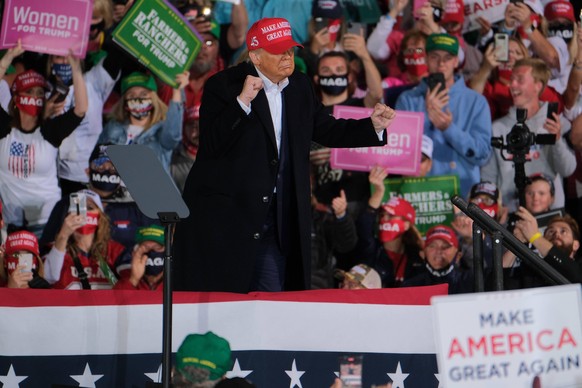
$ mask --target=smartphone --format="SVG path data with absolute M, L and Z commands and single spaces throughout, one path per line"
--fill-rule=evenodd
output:
M 429 88 L 431 91 L 435 88 L 440 84 L 439 88 L 439 92 L 445 89 L 445 81 L 444 74 L 439 72 L 440 73 L 432 73 L 428 75 L 427 83 L 428 83 Z
M 502 33 L 496 33 L 494 36 L 494 51 L 495 59 L 500 62 L 505 62 L 509 61 L 509 38 L 508 34 Z
M 61 79 L 53 74 L 49 78 L 49 82 L 53 87 L 49 99 L 53 98 L 55 95 L 59 95 L 55 101 L 57 103 L 63 102 L 66 98 L 69 92 L 69 87 L 63 83 Z
M 315 32 L 318 32 L 328 27 L 328 20 L 327 18 L 317 17 L 314 20 L 314 28 Z
M 547 113 L 547 118 L 553 120 L 555 120 L 554 116 L 553 118 L 553 113 L 558 113 L 558 102 L 548 102 Z
M 340 378 L 344 387 L 357 388 L 362 388 L 362 365 L 363 355 L 351 355 L 347 356 L 340 356 Z
M 440 23 L 441 19 L 442 21 L 443 14 L 444 12 L 442 8 L 438 7 L 437 7 L 433 5 L 433 21 L 436 23 Z
M 200 12 L 199 15 L 199 16 L 204 18 L 206 22 L 207 21 L 211 21 L 212 17 L 212 8 L 210 7 L 203 7 Z
M 69 196 L 70 203 L 69 208 L 69 213 L 73 213 L 82 216 L 86 221 L 87 211 L 87 201 L 85 193 L 71 193 Z
M 19 253 L 18 258 L 18 265 L 22 265 L 26 267 L 22 269 L 21 268 L 21 272 L 32 272 L 33 262 L 33 254 L 31 253 Z
M 348 22 L 348 25 L 347 32 L 353 34 L 359 35 L 363 35 L 363 25 L 360 23 L 352 22 Z

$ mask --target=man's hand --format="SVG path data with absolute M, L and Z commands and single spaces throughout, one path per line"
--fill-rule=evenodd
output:
M 371 118 L 375 131 L 379 132 L 389 126 L 396 116 L 396 112 L 393 109 L 386 105 L 381 103 L 377 103 L 374 108 L 374 110 L 372 113 Z
M 247 75 L 244 83 L 243 88 L 239 96 L 239 98 L 246 106 L 250 106 L 251 103 L 257 95 L 259 91 L 263 88 L 263 81 L 258 77 Z
M 435 127 L 442 131 L 446 130 L 451 124 L 454 117 L 448 108 L 444 112 L 443 110 L 447 105 L 449 101 L 448 89 L 440 90 L 440 87 L 436 87 L 431 90 L 428 90 L 426 96 L 426 106 L 427 114 L 429 119 Z
M 546 118 L 545 123 L 543 127 L 545 129 L 551 134 L 555 134 L 556 136 L 556 141 L 560 140 L 561 134 L 561 125 L 559 115 L 553 111 L 552 116 L 553 114 L 553 119 Z
M 533 235 L 539 232 L 539 230 L 536 218 L 526 209 L 520 206 L 518 210 L 514 213 L 521 218 L 516 223 L 515 229 L 520 231 L 523 235 L 529 242 Z
M 347 209 L 347 200 L 344 189 L 340 191 L 340 196 L 338 197 L 333 198 L 332 201 L 331 206 L 333 210 L 336 217 L 337 218 L 342 218 L 346 215 Z

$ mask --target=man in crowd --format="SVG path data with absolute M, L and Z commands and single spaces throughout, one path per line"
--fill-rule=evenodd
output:
M 536 173 L 540 173 L 555 178 L 555 194 L 554 208 L 564 207 L 564 194 L 562 182 L 562 178 L 571 175 L 576 167 L 576 161 L 574 153 L 562 135 L 568 132 L 570 128 L 570 123 L 560 115 L 555 113 L 548 119 L 548 103 L 541 103 L 539 97 L 548 82 L 550 75 L 549 68 L 541 59 L 521 59 L 515 63 L 510 83 L 510 89 L 513 101 L 513 105 L 506 116 L 494 121 L 492 129 L 494 137 L 502 136 L 506 144 L 507 136 L 517 122 L 516 115 L 517 109 L 527 109 L 527 117 L 525 124 L 533 135 L 542 134 L 555 134 L 555 145 L 532 144 L 526 151 L 525 175 L 530 176 Z M 515 175 L 514 163 L 510 160 L 504 160 L 499 149 L 495 149 L 489 160 L 481 169 L 481 179 L 495 183 L 502 193 L 502 203 L 507 206 L 510 212 L 516 210 L 518 206 L 518 194 L 514 179 Z
M 463 78 L 454 72 L 459 64 L 459 43 L 456 37 L 441 33 L 430 35 L 427 39 L 426 48 L 429 77 L 422 80 L 418 86 L 401 94 L 396 103 L 396 110 L 425 112 L 424 134 L 432 138 L 434 146 L 431 175 L 455 174 L 459 176 L 462 196 L 466 197 L 472 185 L 480 181 L 479 167 L 486 162 L 490 154 L 491 120 L 490 110 L 484 97 L 468 88 Z M 436 73 L 442 73 L 445 82 L 429 87 L 429 81 Z

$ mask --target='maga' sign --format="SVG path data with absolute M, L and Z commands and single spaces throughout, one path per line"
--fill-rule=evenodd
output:
M 582 367 L 581 290 L 578 284 L 516 291 L 507 291 L 457 296 L 437 297 L 432 299 L 440 378 L 448 388 L 463 387 L 482 388 L 495 386 L 531 388 L 534 377 L 539 376 L 544 388 L 553 387 L 578 386 L 582 385 Z

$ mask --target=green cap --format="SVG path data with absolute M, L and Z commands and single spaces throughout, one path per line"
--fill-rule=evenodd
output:
M 221 30 L 220 24 L 217 23 L 216 20 L 213 19 L 209 22 L 211 23 L 211 27 L 210 32 L 216 39 L 220 40 Z
M 432 34 L 427 38 L 426 45 L 426 49 L 426 53 L 437 50 L 442 50 L 448 52 L 453 55 L 458 55 L 459 47 L 459 43 L 456 37 L 450 35 L 445 33 L 440 33 L 436 34 Z
M 146 227 L 141 227 L 137 229 L 135 237 L 136 243 L 141 243 L 145 241 L 153 241 L 158 243 L 163 246 L 165 245 L 164 232 L 164 227 L 157 225 L 153 224 Z
M 134 72 L 124 78 L 123 79 L 121 85 L 121 90 L 122 94 L 132 87 L 138 86 L 143 87 L 152 91 L 157 92 L 157 86 L 153 76 L 144 74 L 139 72 Z
M 188 365 L 209 370 L 211 380 L 217 380 L 223 376 L 232 369 L 233 363 L 231 357 L 231 351 L 229 342 L 210 331 L 203 335 L 199 334 L 190 334 L 184 340 L 177 351 L 176 368 L 188 377 L 184 369 Z

